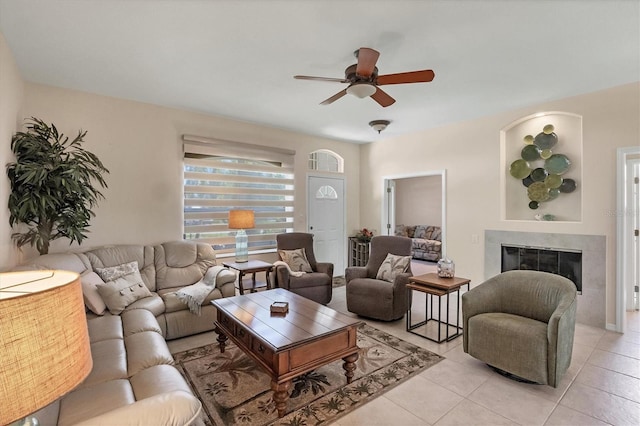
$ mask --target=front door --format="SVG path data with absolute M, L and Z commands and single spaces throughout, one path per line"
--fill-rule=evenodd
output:
M 344 276 L 345 262 L 345 252 L 346 236 L 344 230 L 344 180 L 340 178 L 309 176 L 308 181 L 308 232 L 314 234 L 314 253 L 317 261 L 334 263 L 334 276 Z

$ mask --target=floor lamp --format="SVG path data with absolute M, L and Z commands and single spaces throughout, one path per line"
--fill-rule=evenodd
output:
M 228 224 L 229 228 L 237 230 L 235 238 L 236 244 L 236 262 L 241 263 L 248 262 L 248 238 L 245 229 L 250 229 L 255 227 L 255 222 L 254 211 L 250 210 L 229 210 Z
M 25 271 L 0 274 L 0 425 L 18 421 L 22 424 L 37 424 L 37 419 L 28 416 L 58 399 L 73 389 L 83 381 L 92 369 L 92 359 L 79 274 L 67 271 Z

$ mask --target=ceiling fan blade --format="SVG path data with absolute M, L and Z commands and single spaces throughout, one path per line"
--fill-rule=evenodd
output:
M 358 51 L 358 56 L 357 54 L 358 61 L 356 69 L 356 75 L 367 78 L 371 76 L 375 68 L 376 63 L 380 54 L 375 50 L 365 47 L 361 47 Z
M 345 88 L 344 90 L 343 90 L 339 92 L 327 99 L 321 102 L 320 105 L 328 105 L 339 99 L 347 94 L 347 92 Z
M 376 92 L 372 95 L 370 97 L 380 104 L 382 107 L 386 107 L 391 105 L 395 103 L 395 99 L 394 99 L 380 88 L 377 88 Z
M 435 76 L 434 72 L 431 70 L 423 70 L 419 71 L 416 71 L 392 74 L 383 75 L 377 77 L 377 84 L 380 85 L 399 84 L 410 83 L 429 82 L 433 80 Z
M 296 75 L 295 74 L 294 79 L 309 80 L 317 81 L 338 82 L 343 83 L 347 83 L 350 81 L 343 79 L 345 78 L 336 78 L 320 77 L 310 76 L 300 75 Z

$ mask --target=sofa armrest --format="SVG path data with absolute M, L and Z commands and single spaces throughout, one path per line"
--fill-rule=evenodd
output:
M 275 271 L 273 272 L 274 278 L 273 288 L 280 288 L 289 289 L 290 275 L 289 268 L 283 265 L 279 265 L 275 267 Z
M 216 277 L 216 285 L 215 283 L 216 288 L 221 288 L 226 284 L 230 283 L 234 283 L 236 279 L 236 274 L 232 271 L 230 270 L 225 268 L 218 273 Z
M 316 271 L 319 272 L 324 273 L 330 276 L 331 277 L 333 277 L 334 266 L 333 263 L 325 262 L 317 262 L 316 265 Z
M 355 266 L 351 267 L 347 267 L 345 270 L 345 277 L 346 283 L 348 283 L 352 280 L 358 278 L 367 278 L 367 271 L 366 267 L 362 266 Z
M 158 425 L 181 426 L 202 424 L 202 404 L 196 397 L 184 391 L 172 391 L 141 400 L 86 420 L 77 424 L 79 426 L 111 426 L 115 425 L 126 426 L 141 426 L 154 424 Z
M 561 302 L 551 316 L 548 323 L 547 336 L 549 350 L 548 351 L 548 381 L 550 385 L 556 387 L 560 379 L 568 368 L 571 361 L 575 328 L 575 321 L 577 305 L 577 298 Z

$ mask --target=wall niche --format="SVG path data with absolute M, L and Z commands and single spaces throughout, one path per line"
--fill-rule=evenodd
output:
M 529 221 L 553 221 L 580 222 L 582 218 L 582 116 L 564 112 L 545 112 L 531 115 L 515 121 L 501 130 L 501 185 L 502 220 Z

